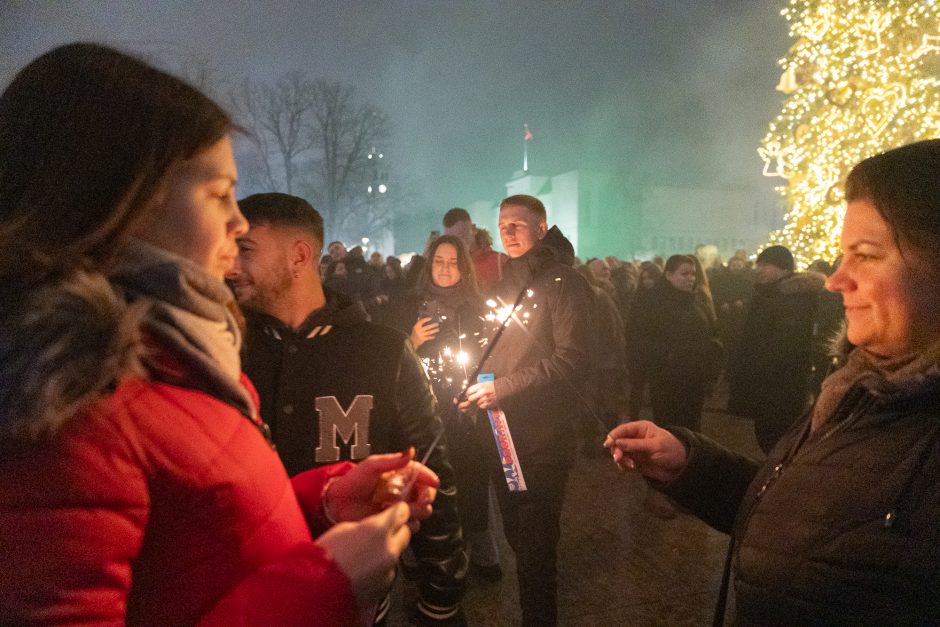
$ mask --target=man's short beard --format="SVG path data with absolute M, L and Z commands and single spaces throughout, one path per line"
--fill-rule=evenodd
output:
M 290 272 L 286 267 L 278 266 L 277 270 L 270 275 L 269 279 L 262 282 L 252 282 L 253 294 L 240 301 L 241 306 L 246 309 L 269 313 L 274 310 L 274 306 L 292 286 L 292 277 Z

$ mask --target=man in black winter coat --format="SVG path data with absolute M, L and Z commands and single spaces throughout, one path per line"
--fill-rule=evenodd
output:
M 262 415 L 271 427 L 273 440 L 289 474 L 344 460 L 358 460 L 372 453 L 398 452 L 414 446 L 422 457 L 443 429 L 427 376 L 404 333 L 370 323 L 362 304 L 335 293 L 324 292 L 318 270 L 323 238 L 322 218 L 305 200 L 284 194 L 271 193 L 252 195 L 238 203 L 251 228 L 239 241 L 240 258 L 229 280 L 246 314 L 247 329 L 243 346 L 243 369 L 259 391 Z M 419 600 L 413 619 L 419 624 L 462 625 L 464 621 L 460 605 L 468 562 L 457 515 L 453 471 L 441 438 L 425 463 L 440 476 L 441 485 L 431 513 L 410 542 L 418 563 Z M 383 619 L 388 603 L 379 609 L 377 620 Z
M 593 293 L 585 278 L 572 268 L 573 248 L 556 227 L 548 229 L 544 204 L 532 196 L 519 195 L 506 198 L 501 204 L 499 219 L 500 236 L 508 257 L 502 281 L 496 286 L 499 298 L 510 307 L 521 292 L 525 294 L 520 307 L 480 372 L 492 374 L 494 379 L 470 386 L 462 409 L 474 404 L 486 410 L 503 411 L 509 435 L 497 429 L 501 443 L 511 436 L 525 488 L 507 483 L 514 473 L 504 473 L 505 456 L 492 455 L 494 476 L 506 536 L 516 555 L 523 625 L 554 625 L 556 621 L 556 549 L 560 534 L 560 516 L 565 486 L 576 441 L 572 434 L 581 417 L 587 410 L 584 387 L 591 374 L 592 317 Z M 490 451 L 497 451 L 489 425 L 483 423 L 481 435 Z
M 766 454 L 808 406 L 812 367 L 814 318 L 820 295 L 824 288 L 824 277 L 816 273 L 795 273 L 792 252 L 780 245 L 765 248 L 756 259 L 755 272 L 757 281 L 738 348 L 731 362 L 729 412 L 753 419 L 758 442 Z

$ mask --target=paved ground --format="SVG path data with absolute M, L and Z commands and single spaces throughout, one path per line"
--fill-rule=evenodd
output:
M 608 458 L 580 458 L 570 478 L 562 519 L 562 537 L 559 549 L 559 623 L 565 626 L 621 625 L 626 626 L 699 626 L 710 625 L 728 539 L 688 514 L 669 520 L 657 519 L 643 506 L 646 484 L 634 475 L 621 475 Z M 518 625 L 520 620 L 514 561 L 511 550 L 501 537 L 504 580 L 491 585 L 472 580 L 465 599 L 465 610 L 470 626 L 495 627 Z M 714 400 L 707 404 L 702 431 L 729 446 L 752 456 L 760 456 L 750 422 L 714 410 L 724 403 Z M 394 627 L 408 625 L 402 607 L 410 607 L 415 594 L 413 585 L 399 577 L 393 598 L 393 612 L 388 623 Z

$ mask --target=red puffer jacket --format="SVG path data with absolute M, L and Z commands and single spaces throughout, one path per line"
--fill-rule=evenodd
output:
M 124 381 L 114 393 L 93 403 L 63 427 L 53 443 L 0 462 L 0 618 L 35 624 L 84 624 L 184 625 L 293 624 L 342 625 L 354 622 L 355 605 L 348 580 L 322 548 L 311 541 L 311 533 L 292 486 L 278 458 L 251 422 L 227 405 L 203 393 L 136 378 Z M 321 487 L 328 477 L 346 471 L 349 465 L 326 468 L 301 478 L 305 493 L 313 496 L 304 509 L 316 511 Z

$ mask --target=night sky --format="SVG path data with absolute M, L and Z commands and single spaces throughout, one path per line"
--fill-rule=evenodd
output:
M 342 80 L 389 114 L 395 133 L 385 150 L 397 178 L 413 189 L 414 213 L 439 215 L 447 208 L 480 200 L 497 201 L 504 193 L 503 183 L 521 166 L 523 123 L 527 121 L 535 137 L 530 144 L 530 172 L 551 175 L 576 167 L 614 172 L 633 184 L 744 190 L 766 194 L 771 203 L 773 181 L 763 177 L 756 147 L 785 97 L 774 89 L 780 74 L 777 62 L 791 43 L 779 0 L 676 0 L 549 2 L 419 1 L 269 2 L 33 2 L 0 0 L 0 83 L 7 84 L 15 71 L 54 45 L 77 40 L 94 40 L 146 55 L 173 71 L 208 66 L 212 83 L 226 90 L 246 76 L 269 81 L 290 70 L 303 70 L 309 77 Z

